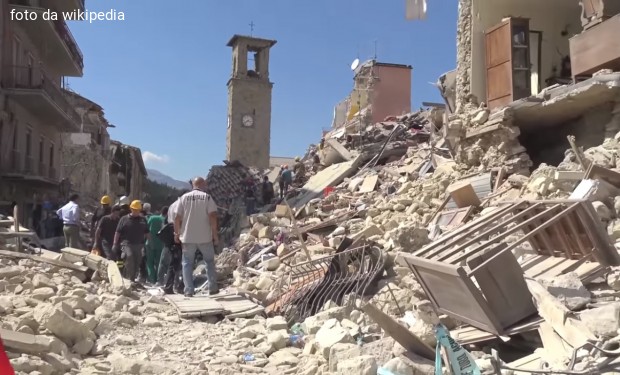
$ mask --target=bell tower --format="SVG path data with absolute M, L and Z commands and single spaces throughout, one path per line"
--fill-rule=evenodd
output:
M 268 168 L 270 155 L 271 96 L 273 84 L 269 79 L 269 55 L 270 49 L 277 41 L 247 36 L 234 35 L 227 44 L 233 50 L 232 75 L 227 84 L 228 88 L 227 160 L 232 161 L 237 160 L 247 166 L 262 168 Z

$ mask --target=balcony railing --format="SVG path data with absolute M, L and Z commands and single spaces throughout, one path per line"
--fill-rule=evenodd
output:
M 10 0 L 10 4 L 22 7 L 34 8 L 31 10 L 39 13 L 38 18 L 39 22 L 51 22 L 53 25 L 59 37 L 67 47 L 75 62 L 79 65 L 80 69 L 84 68 L 83 59 L 83 55 L 78 45 L 68 27 L 62 16 L 60 14 L 57 20 L 44 21 L 41 16 L 47 9 L 40 7 L 38 3 L 31 0 Z M 80 0 L 82 9 L 84 8 L 84 0 Z
M 2 81 L 2 87 L 8 89 L 23 89 L 42 90 L 64 113 L 71 120 L 76 124 L 80 124 L 80 118 L 74 108 L 67 99 L 61 88 L 40 68 L 28 66 L 16 66 L 10 65 L 5 67 L 4 79 Z
M 79 47 L 68 27 L 65 21 L 64 21 L 61 16 L 58 20 L 52 21 L 60 37 L 63 41 L 69 50 L 75 61 L 76 61 L 82 70 L 84 66 L 83 61 L 83 55 Z

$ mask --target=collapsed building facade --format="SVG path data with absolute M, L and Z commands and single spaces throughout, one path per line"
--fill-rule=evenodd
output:
M 280 200 L 235 226 L 242 234 L 228 237 L 232 244 L 217 256 L 218 279 L 224 292 L 218 296 L 198 295 L 191 299 L 178 295 L 160 297 L 127 289 L 128 284 L 114 272 L 114 264 L 87 253 L 64 248 L 60 254 L 0 252 L 0 315 L 12 363 L 20 369 L 62 373 L 77 368 L 97 373 L 268 374 L 434 374 L 443 365 L 455 373 L 507 374 L 522 373 L 611 373 L 620 367 L 618 348 L 620 324 L 620 146 L 616 117 L 617 68 L 606 53 L 578 47 L 581 38 L 603 38 L 619 17 L 605 1 L 584 2 L 583 9 L 564 1 L 535 2 L 460 0 L 457 69 L 442 76 L 439 86 L 447 101 L 444 108 L 432 103 L 413 113 L 401 108 L 378 119 L 364 115 L 378 112 L 373 104 L 337 112 L 333 128 L 302 158 L 308 177 Z M 211 169 L 208 186 L 220 207 L 242 194 L 244 180 L 257 178 L 266 171 L 251 169 L 233 161 Z M 534 65 L 531 40 L 536 36 L 544 43 L 557 43 L 560 55 L 553 55 L 554 48 L 540 48 Z M 590 68 L 574 68 L 581 52 L 588 57 Z M 113 157 L 118 162 L 126 156 L 119 145 Z M 87 280 L 94 270 L 108 280 Z M 169 350 L 153 343 L 155 337 L 175 349 Z M 576 14 L 581 26 L 565 22 Z M 120 185 L 132 176 L 124 168 Z M 321 149 L 319 164 L 310 154 Z M 567 71 L 566 56 L 570 56 L 572 71 Z M 39 275 L 45 272 L 54 275 L 52 281 Z M 552 12 L 563 21 L 550 22 Z M 209 343 L 196 342 L 209 334 Z
M 108 131 L 110 125 L 105 117 L 101 106 L 73 92 L 67 92 L 81 119 L 80 132 L 64 133 L 62 137 L 62 165 L 61 176 L 68 179 L 71 185 L 71 190 L 81 193 L 83 198 L 94 202 L 110 190 L 110 184 L 109 173 L 111 165 L 110 137 Z
M 609 47 L 618 30 L 618 5 L 609 1 L 579 2 L 548 1 L 544 2 L 461 0 L 459 8 L 457 47 L 458 58 L 455 97 L 456 113 L 450 120 L 444 134 L 453 141 L 464 136 L 457 153 L 474 165 L 499 166 L 506 163 L 512 172 L 524 172 L 543 163 L 557 165 L 564 157 L 564 152 L 569 146 L 567 136 L 572 135 L 585 147 L 594 147 L 615 136 L 620 127 L 619 85 L 617 48 Z M 599 50 L 586 47 L 594 44 L 599 45 Z M 483 102 L 485 109 L 477 109 Z
M 0 200 L 3 212 L 11 202 L 18 202 L 21 220 L 26 226 L 34 204 L 43 200 L 61 199 L 61 137 L 61 133 L 79 131 L 80 119 L 74 107 L 70 104 L 63 86 L 64 77 L 81 77 L 83 72 L 83 56 L 64 20 L 50 21 L 23 21 L 11 20 L 9 16 L 11 10 L 21 11 L 26 10 L 41 14 L 43 10 L 30 1 L 1 0 L 0 5 L 0 37 L 2 41 L 0 72 L 1 79 L 0 98 Z M 60 1 L 55 4 L 56 11 L 84 10 L 84 2 Z
M 125 195 L 133 199 L 143 199 L 144 185 L 148 174 L 142 156 L 141 150 L 137 147 L 126 145 L 112 139 L 110 147 L 111 159 L 109 171 L 109 191 L 106 193 L 113 197 L 120 197 Z

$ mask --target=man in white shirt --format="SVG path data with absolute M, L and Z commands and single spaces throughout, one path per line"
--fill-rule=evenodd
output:
M 218 244 L 217 207 L 212 197 L 205 192 L 206 182 L 203 178 L 198 177 L 193 180 L 193 190 L 180 198 L 174 222 L 175 234 L 175 241 L 182 244 L 182 266 L 183 280 L 185 285 L 184 296 L 191 297 L 194 293 L 193 269 L 196 250 L 200 251 L 207 265 L 207 273 L 210 295 L 219 293 L 215 264 L 215 254 L 214 245 Z
M 57 215 L 63 222 L 63 232 L 65 239 L 65 246 L 78 249 L 81 249 L 80 230 L 80 208 L 77 202 L 78 202 L 79 197 L 76 193 L 70 196 L 69 202 L 57 211 Z

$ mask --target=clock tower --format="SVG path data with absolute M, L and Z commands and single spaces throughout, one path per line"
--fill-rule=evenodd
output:
M 237 160 L 247 166 L 262 168 L 268 168 L 270 155 L 271 96 L 273 83 L 269 79 L 269 52 L 271 47 L 276 44 L 276 40 L 271 40 L 239 35 L 234 35 L 228 43 L 233 50 L 232 75 L 228 82 L 227 160 L 232 161 Z

